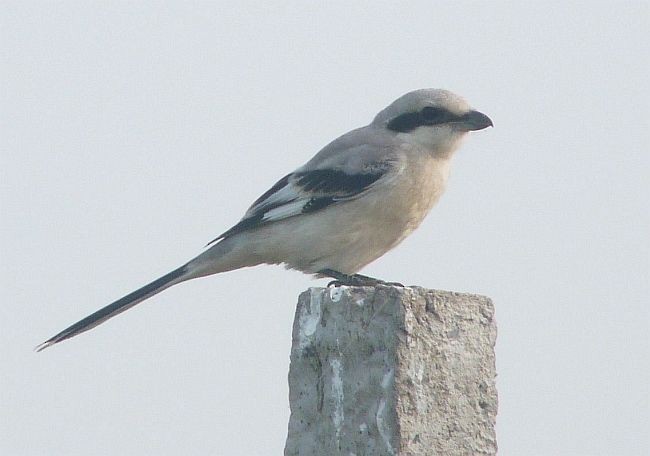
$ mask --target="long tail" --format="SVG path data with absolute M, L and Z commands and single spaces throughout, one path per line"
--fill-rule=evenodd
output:
M 81 333 L 89 330 L 111 318 L 127 310 L 146 299 L 176 284 L 188 279 L 187 272 L 187 264 L 154 281 L 95 312 L 87 317 L 72 325 L 36 347 L 35 350 L 39 352 L 50 346 L 75 336 Z

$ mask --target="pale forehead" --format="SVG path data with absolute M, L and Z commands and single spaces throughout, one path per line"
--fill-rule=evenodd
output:
M 428 106 L 442 107 L 453 112 L 461 113 L 467 111 L 469 107 L 468 103 L 461 97 L 447 90 L 439 89 L 420 89 L 408 93 L 397 99 L 391 106 L 400 110 L 418 110 Z
M 461 114 L 465 113 L 471 109 L 469 104 L 461 97 L 447 90 L 439 89 L 420 89 L 407 93 L 399 98 L 378 114 L 375 120 L 387 120 L 404 113 L 419 111 L 426 106 L 430 106 L 443 108 L 455 114 Z

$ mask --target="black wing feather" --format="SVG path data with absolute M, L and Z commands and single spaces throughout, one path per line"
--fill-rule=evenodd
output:
M 325 170 L 314 170 L 295 174 L 297 180 L 297 184 L 306 191 L 313 192 L 320 192 L 337 195 L 341 194 L 347 197 L 355 195 L 362 192 L 383 175 L 383 172 L 379 172 L 355 174 L 348 174 L 340 170 L 323 169 Z
M 366 172 L 355 174 L 349 174 L 341 170 L 321 169 L 294 173 L 286 175 L 255 201 L 251 207 L 256 208 L 255 212 L 245 218 L 213 240 L 208 245 L 220 240 L 237 234 L 273 222 L 268 220 L 264 220 L 264 216 L 270 211 L 296 201 L 299 197 L 289 200 L 285 200 L 264 204 L 270 197 L 290 184 L 294 184 L 302 191 L 315 195 L 307 199 L 301 211 L 303 214 L 315 212 L 343 200 L 349 199 L 362 193 L 383 176 L 391 165 L 386 162 L 386 166 L 373 169 Z

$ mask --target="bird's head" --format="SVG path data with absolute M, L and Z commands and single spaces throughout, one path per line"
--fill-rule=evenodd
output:
M 481 130 L 493 125 L 491 119 L 483 113 L 472 109 L 468 103 L 461 97 L 449 91 L 440 89 L 421 89 L 407 93 L 396 100 L 378 114 L 373 121 L 372 125 L 384 128 L 406 141 L 415 143 L 428 149 L 442 154 L 455 150 L 463 136 L 470 131 Z

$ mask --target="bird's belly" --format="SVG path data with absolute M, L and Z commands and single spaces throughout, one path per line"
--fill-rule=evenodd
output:
M 268 249 L 268 243 L 262 243 L 264 251 L 262 263 L 284 263 L 287 267 L 309 273 L 315 273 L 326 268 L 349 274 L 355 273 L 397 245 L 418 227 L 443 192 L 447 174 L 446 170 L 438 166 L 419 169 L 404 179 L 399 179 L 398 183 L 381 191 L 371 192 L 357 199 L 341 203 L 322 210 L 312 216 L 304 217 L 300 225 L 289 220 L 269 226 L 268 238 L 283 239 Z

